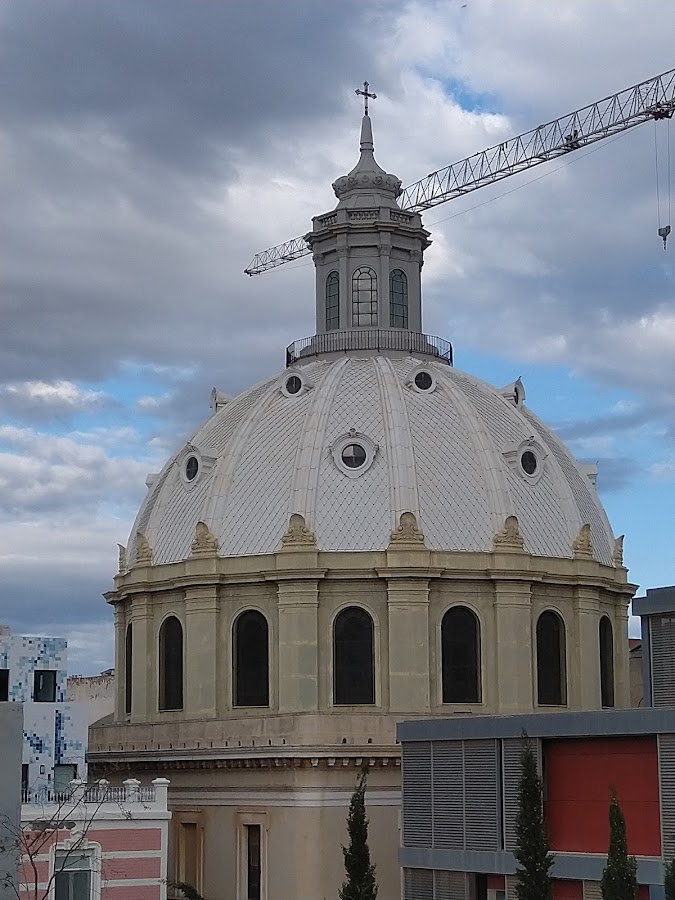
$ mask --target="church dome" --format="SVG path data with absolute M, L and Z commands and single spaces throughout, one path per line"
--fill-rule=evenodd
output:
M 516 516 L 526 551 L 536 556 L 571 558 L 585 537 L 585 551 L 601 564 L 614 565 L 614 538 L 589 472 L 577 462 L 563 444 L 523 403 L 524 391 L 520 381 L 500 391 L 423 353 L 353 351 L 301 359 L 282 373 L 225 402 L 214 402 L 214 413 L 149 483 L 149 490 L 131 534 L 129 561 L 150 548 L 155 565 L 179 561 L 189 557 L 197 523 L 205 523 L 223 557 L 268 554 L 279 550 L 291 515 L 300 515 L 322 551 L 384 551 L 403 514 L 412 513 L 429 550 L 491 552 L 494 539 L 509 516 Z

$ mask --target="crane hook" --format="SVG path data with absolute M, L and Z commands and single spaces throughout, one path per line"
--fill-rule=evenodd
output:
M 658 228 L 658 235 L 662 238 L 663 242 L 664 251 L 666 250 L 667 244 L 667 239 L 671 231 L 671 226 L 669 225 Z

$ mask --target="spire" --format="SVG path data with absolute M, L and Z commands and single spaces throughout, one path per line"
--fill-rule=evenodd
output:
M 361 122 L 360 145 L 360 156 L 356 165 L 347 175 L 337 179 L 332 185 L 336 196 L 340 201 L 340 205 L 359 205 L 358 196 L 364 197 L 366 205 L 375 205 L 396 206 L 395 200 L 402 193 L 401 182 L 395 175 L 388 173 L 375 161 L 372 122 L 366 111 Z M 376 202 L 372 196 L 363 195 L 376 193 L 380 196 Z
M 363 154 L 364 150 L 374 151 L 373 137 L 371 120 L 367 112 L 362 119 L 360 143 L 360 149 Z

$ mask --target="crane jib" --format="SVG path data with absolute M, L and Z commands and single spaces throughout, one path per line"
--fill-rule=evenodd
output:
M 428 209 L 495 182 L 637 126 L 647 121 L 670 119 L 675 111 L 675 68 L 575 111 L 471 156 L 433 173 L 405 188 L 399 199 L 401 209 L 414 212 Z M 257 274 L 312 253 L 303 237 L 299 237 L 257 254 L 244 272 L 249 275 Z

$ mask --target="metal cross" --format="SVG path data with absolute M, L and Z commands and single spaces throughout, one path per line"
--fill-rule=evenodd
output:
M 369 116 L 368 105 L 368 99 L 376 99 L 377 95 L 368 91 L 369 83 L 366 81 L 364 81 L 364 90 L 358 89 L 355 90 L 356 95 L 364 96 L 364 112 L 365 116 Z

